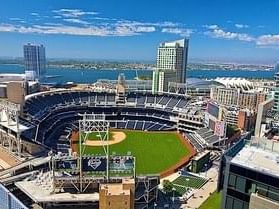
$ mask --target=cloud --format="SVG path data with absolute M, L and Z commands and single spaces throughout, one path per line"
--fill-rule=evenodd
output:
M 177 27 L 183 25 L 179 23 L 176 23 L 168 21 L 164 21 L 164 22 L 155 23 L 155 25 L 153 22 L 154 26 L 163 27 Z
M 217 25 L 206 25 L 205 27 L 209 30 L 204 33 L 204 34 L 214 38 L 224 39 L 229 40 L 237 40 L 241 41 L 250 42 L 255 41 L 255 39 L 254 37 L 250 35 L 245 33 L 241 33 L 226 31 L 222 29 Z
M 249 28 L 249 25 L 243 24 L 235 24 L 235 27 L 239 29 L 245 28 Z
M 110 34 L 110 33 L 106 28 L 90 27 L 77 27 L 73 26 L 57 25 L 43 25 L 45 26 L 39 25 L 34 25 L 29 27 L 25 26 L 20 26 L 8 24 L 1 24 L 0 27 L 0 31 L 3 32 L 8 32 L 29 33 L 50 34 L 58 34 L 79 35 L 86 35 L 91 36 L 89 35 L 96 36 L 94 35 L 105 36 Z
M 148 33 L 156 31 L 156 28 L 153 26 L 147 23 L 138 22 L 136 21 L 121 20 L 111 24 L 108 24 L 109 27 L 115 28 L 115 30 L 113 33 L 114 35 L 125 36 L 139 35 L 141 33 Z
M 22 21 L 24 19 L 16 17 L 12 17 L 10 18 L 9 19 L 9 20 L 16 21 Z
M 89 23 L 89 22 L 82 20 L 74 18 L 67 18 L 69 19 L 64 19 L 62 20 L 66 22 L 79 24 L 88 25 Z
M 204 34 L 208 35 L 214 38 L 224 39 L 229 40 L 235 40 L 247 42 L 253 42 L 258 46 L 262 48 L 278 48 L 279 46 L 279 34 L 266 34 L 255 37 L 246 33 L 238 33 L 234 32 L 226 31 L 222 29 L 218 26 L 217 25 L 215 30 L 214 28 L 216 27 L 210 27 L 213 28 L 210 30 L 205 32 Z
M 117 19 L 113 19 L 105 17 L 92 17 L 88 19 L 98 20 L 102 20 L 107 21 L 111 20 L 115 20 Z
M 84 11 L 80 9 L 61 9 L 57 10 L 55 10 L 51 11 L 61 16 L 68 18 L 75 18 L 86 15 L 97 15 L 98 13 L 99 12 L 89 11 Z
M 17 20 L 17 23 L 11 24 L 5 24 L 5 22 L 0 23 L 0 32 L 30 33 L 45 34 L 64 34 L 68 35 L 91 36 L 129 36 L 140 35 L 146 33 L 151 33 L 157 31 L 176 34 L 183 36 L 188 36 L 194 31 L 190 29 L 185 29 L 183 24 L 169 21 L 155 22 L 145 22 L 133 20 L 117 18 L 102 17 L 98 15 L 100 13 L 93 11 L 87 11 L 79 9 L 74 9 L 63 8 L 51 11 L 52 15 L 39 14 L 34 12 L 30 13 L 30 19 L 31 21 L 25 22 L 19 18 L 15 18 L 10 20 Z M 35 21 L 38 24 L 31 24 Z
M 163 28 L 161 31 L 161 32 L 166 33 L 178 34 L 179 35 L 185 37 L 189 37 L 193 32 L 193 30 L 192 29 L 182 28 Z
M 0 31 L 3 32 L 14 32 L 14 26 L 10 24 L 0 24 Z
M 8 24 L 0 24 L 0 32 L 8 32 L 27 33 L 50 34 L 63 34 L 67 35 L 90 36 L 126 36 L 139 35 L 143 33 L 154 32 L 156 29 L 152 26 L 146 26 L 124 25 L 119 24 L 117 25 L 111 25 L 89 26 L 74 26 L 64 25 L 53 23 L 48 23 L 45 25 L 36 25 L 28 26 Z
M 146 32 L 144 33 L 149 32 L 155 32 L 156 31 L 155 27 L 151 26 L 139 26 L 135 28 L 135 31 L 138 32 Z
M 274 35 L 268 34 L 267 35 L 263 35 L 258 37 L 256 41 L 256 44 L 260 46 L 276 46 L 278 45 L 279 47 L 279 34 Z
M 155 30 L 156 29 L 152 26 L 148 27 L 140 26 L 117 26 L 114 31 L 113 29 L 109 35 L 118 36 L 128 36 L 139 35 L 141 33 L 145 33 L 154 32 Z
M 218 38 L 230 40 L 238 40 L 243 41 L 250 42 L 255 40 L 256 39 L 248 34 L 244 33 L 240 33 L 225 31 L 222 29 L 220 29 L 218 28 L 213 30 L 205 32 L 205 34 L 215 38 Z
M 203 27 L 207 28 L 208 29 L 218 29 L 219 27 L 220 26 L 213 24 L 215 25 L 204 25 Z

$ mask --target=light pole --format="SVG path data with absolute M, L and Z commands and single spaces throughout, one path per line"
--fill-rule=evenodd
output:
M 172 190 L 173 194 L 172 201 L 174 205 L 174 193 L 176 190 L 173 186 Z
M 186 178 L 186 187 L 188 192 L 189 183 L 188 183 L 190 179 L 188 178 Z

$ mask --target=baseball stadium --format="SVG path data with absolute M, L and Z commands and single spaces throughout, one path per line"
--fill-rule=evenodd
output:
M 2 110 L 1 129 L 1 145 L 9 150 L 5 156 L 18 161 L 0 171 L 0 180 L 3 185 L 2 191 L 7 200 L 19 206 L 18 208 L 31 208 L 32 205 L 36 204 L 43 208 L 59 208 L 68 204 L 81 206 L 85 208 L 89 205 L 93 208 L 106 203 L 100 201 L 103 194 L 110 194 L 108 184 L 122 184 L 121 190 L 128 185 L 132 188 L 134 198 L 131 204 L 138 208 L 149 208 L 157 196 L 160 179 L 168 176 L 178 171 L 189 163 L 192 158 L 203 149 L 204 143 L 197 136 L 198 130 L 203 129 L 203 118 L 202 111 L 205 107 L 187 95 L 176 92 L 153 93 L 149 91 L 131 90 L 119 82 L 114 88 L 95 89 L 89 88 L 61 89 L 52 90 L 26 95 L 21 107 L 8 101 L 1 101 Z M 187 190 L 183 181 L 175 181 L 175 186 L 181 194 Z M 208 144 L 217 142 L 218 138 L 204 129 L 201 133 L 207 133 Z M 194 184 L 202 185 L 206 180 L 193 177 Z M 134 182 L 125 183 L 127 179 Z

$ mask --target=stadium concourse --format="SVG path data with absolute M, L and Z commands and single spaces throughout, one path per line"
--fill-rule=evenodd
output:
M 179 135 L 176 146 L 183 150 L 179 160 L 174 163 L 166 170 L 157 175 L 166 176 L 176 171 L 180 167 L 188 163 L 192 156 L 201 151 L 201 147 L 196 147 L 195 138 L 188 138 L 187 133 L 196 133 L 197 130 L 204 127 L 203 122 L 203 113 L 205 105 L 184 95 L 173 93 L 168 93 L 154 94 L 144 91 L 131 91 L 121 94 L 114 92 L 83 90 L 70 90 L 63 89 L 59 90 L 36 93 L 26 96 L 22 114 L 19 119 L 20 123 L 25 127 L 20 133 L 20 138 L 22 141 L 22 151 L 31 154 L 35 158 L 0 173 L 1 182 L 9 188 L 23 203 L 29 207 L 35 202 L 40 203 L 33 194 L 41 186 L 46 189 L 45 195 L 38 197 L 41 200 L 52 194 L 52 186 L 48 183 L 54 180 L 49 171 L 50 158 L 47 158 L 47 153 L 55 153 L 61 156 L 68 156 L 72 154 L 71 145 L 71 138 L 73 134 L 79 131 L 79 122 L 82 118 L 83 114 L 103 115 L 108 123 L 110 128 L 116 131 L 121 130 L 139 131 L 145 133 L 176 133 Z M 135 200 L 138 206 L 144 203 L 145 207 L 155 199 L 154 193 L 159 183 L 158 176 L 143 176 L 135 177 L 137 198 Z M 89 179 L 91 185 L 105 181 L 103 177 L 94 177 L 94 181 Z M 63 177 L 75 176 L 67 171 L 66 171 Z M 114 182 L 119 182 L 124 174 L 123 172 Z M 150 197 L 146 197 L 144 191 L 148 191 Z M 33 177 L 39 173 L 39 178 Z M 35 182 L 38 188 L 32 186 Z M 35 157 L 40 157 L 37 161 Z M 150 185 L 147 189 L 145 185 Z M 178 143 L 182 143 L 182 147 Z

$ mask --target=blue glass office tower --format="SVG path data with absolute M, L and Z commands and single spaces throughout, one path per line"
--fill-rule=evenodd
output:
M 25 73 L 29 75 L 33 75 L 37 79 L 41 77 L 45 74 L 46 70 L 46 64 L 45 47 L 42 45 L 36 45 L 28 43 L 29 44 L 24 45 L 23 50 L 24 48 L 24 59 L 25 69 Z

